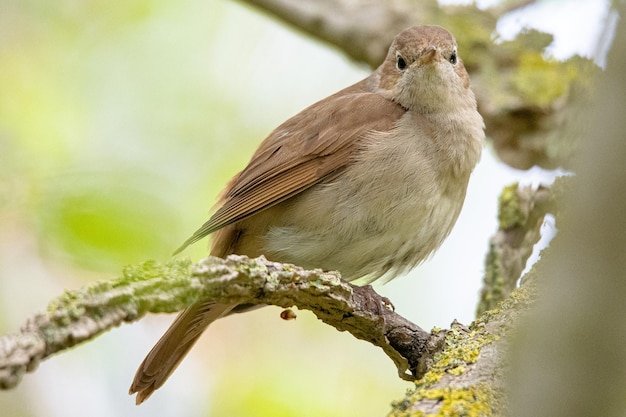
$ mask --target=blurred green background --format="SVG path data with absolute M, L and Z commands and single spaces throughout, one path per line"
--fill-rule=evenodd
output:
M 130 0 L 118 3 L 100 0 L 0 0 L 0 334 L 17 330 L 23 320 L 64 290 L 117 275 L 124 265 L 151 259 L 163 260 L 206 219 L 215 197 L 229 178 L 244 166 L 257 145 L 275 126 L 304 107 L 364 77 L 370 70 L 346 60 L 341 54 L 235 2 L 211 0 Z M 311 314 L 299 311 L 297 321 L 280 321 L 278 308 L 266 309 L 216 322 L 167 384 L 139 408 L 126 393 L 136 367 L 174 317 L 152 316 L 139 323 L 123 326 L 89 343 L 46 361 L 13 391 L 0 391 L 0 414 L 4 417 L 67 416 L 378 416 L 386 414 L 390 400 L 401 397 L 411 385 L 398 379 L 393 364 L 381 351 L 318 322 Z M 519 176 L 497 163 L 487 150 L 471 182 L 466 206 L 452 235 L 436 256 L 410 276 L 376 288 L 392 300 L 400 313 L 424 327 L 446 326 L 455 318 L 468 323 L 473 316 L 488 237 L 495 228 L 496 199 L 501 188 Z M 206 241 L 190 247 L 184 254 L 197 260 L 206 254 Z
M 179 1 L 131 0 L 123 2 L 64 0 L 56 2 L 33 0 L 1 1 L 0 17 L 0 331 L 16 331 L 21 321 L 63 290 L 116 275 L 124 265 L 148 259 L 165 259 L 205 219 L 214 199 L 229 177 L 244 166 L 256 146 L 277 124 L 313 101 L 361 78 L 368 69 L 355 67 L 322 45 L 305 40 L 252 11 L 232 2 L 191 0 Z M 408 385 L 397 380 L 392 363 L 373 348 L 324 326 L 304 312 L 294 323 L 279 320 L 279 309 L 268 309 L 217 324 L 167 385 L 140 408 L 126 393 L 135 368 L 173 317 L 155 317 L 110 333 L 93 342 L 49 360 L 15 390 L 0 393 L 0 413 L 3 417 L 148 415 L 157 416 L 316 416 L 385 414 L 389 400 L 400 396 Z M 205 241 L 184 253 L 196 259 L 207 254 Z

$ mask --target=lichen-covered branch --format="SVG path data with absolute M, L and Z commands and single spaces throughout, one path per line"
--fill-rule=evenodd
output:
M 357 287 L 343 281 L 337 273 L 326 273 L 320 270 L 307 271 L 297 267 L 268 261 L 263 258 L 251 259 L 243 256 L 231 255 L 226 260 L 210 257 L 193 266 L 188 261 L 174 260 L 164 264 L 149 262 L 125 270 L 122 277 L 115 280 L 99 282 L 79 290 L 67 292 L 50 303 L 45 313 L 38 314 L 27 320 L 20 332 L 0 338 L 0 388 L 7 389 L 17 385 L 24 373 L 34 370 L 40 361 L 55 353 L 90 339 L 122 323 L 138 320 L 147 313 L 177 312 L 201 299 L 211 299 L 223 304 L 267 304 L 311 310 L 319 319 L 341 331 L 346 331 L 381 348 L 393 360 L 401 377 L 411 380 L 424 374 L 432 362 L 433 355 L 440 349 L 444 332 L 429 333 L 394 312 L 388 301 L 376 294 L 370 286 Z
M 394 36 L 405 27 L 424 24 L 440 24 L 454 33 L 459 43 L 460 53 L 470 74 L 479 105 L 479 109 L 485 120 L 487 133 L 500 159 L 515 168 L 524 169 L 537 165 L 549 168 L 568 166 L 576 150 L 577 135 L 562 129 L 568 122 L 578 120 L 585 106 L 571 107 L 572 102 L 584 103 L 589 101 L 593 76 L 598 70 L 593 61 L 576 56 L 566 61 L 551 59 L 545 49 L 552 43 L 552 35 L 532 30 L 525 31 L 512 41 L 494 41 L 498 19 L 513 8 L 526 6 L 530 2 L 526 0 L 510 1 L 490 9 L 479 9 L 475 5 L 459 6 L 440 6 L 436 0 L 397 0 L 389 1 L 367 0 L 239 0 L 280 19 L 298 30 L 334 45 L 353 59 L 367 63 L 372 68 L 381 63 Z
M 466 415 L 493 415 L 506 406 L 502 377 L 502 359 L 506 351 L 509 329 L 528 308 L 534 298 L 534 281 L 519 289 L 497 309 L 486 312 L 468 327 L 456 322 L 447 330 L 435 329 L 429 333 L 393 312 L 388 301 L 375 293 L 370 286 L 357 287 L 343 281 L 337 273 L 316 270 L 308 271 L 294 266 L 267 261 L 263 257 L 252 259 L 243 256 L 231 255 L 225 260 L 209 257 L 194 265 L 185 260 L 174 260 L 164 264 L 149 262 L 126 269 L 121 278 L 96 283 L 79 290 L 69 291 L 50 303 L 45 313 L 38 314 L 27 320 L 20 332 L 0 338 L 0 388 L 7 389 L 17 385 L 25 373 L 35 370 L 41 360 L 90 339 L 122 323 L 138 320 L 147 313 L 176 312 L 201 299 L 210 298 L 222 303 L 244 303 L 271 304 L 287 308 L 294 305 L 311 311 L 324 322 L 380 347 L 393 360 L 402 378 L 416 380 L 416 387 L 405 399 L 394 404 L 392 415 L 399 416 L 438 412 L 444 415 L 453 408 L 467 411 Z
M 486 268 L 485 281 L 478 307 L 477 320 L 467 327 L 459 323 L 454 323 L 446 334 L 444 350 L 436 355 L 432 366 L 403 400 L 395 402 L 390 416 L 399 417 L 429 415 L 443 415 L 494 416 L 506 414 L 507 402 L 504 373 L 510 336 L 509 332 L 529 309 L 536 297 L 536 283 L 537 265 L 530 271 L 520 289 L 517 285 L 522 271 L 539 237 L 542 220 L 548 212 L 554 212 L 556 205 L 555 199 L 559 198 L 568 181 L 559 180 L 552 186 L 524 187 L 514 184 L 504 189 L 499 200 L 499 230 L 491 240 Z
M 534 246 L 539 240 L 541 236 L 541 227 L 547 213 L 555 207 L 550 188 L 542 185 L 538 187 L 527 186 L 521 187 L 516 183 L 504 188 L 499 200 L 499 228 L 490 241 L 485 263 L 485 274 L 479 302 L 477 309 L 477 316 L 488 310 L 495 308 L 497 304 L 507 298 L 516 287 L 528 259 L 532 253 Z
M 435 356 L 433 365 L 421 379 L 417 380 L 415 388 L 407 393 L 404 399 L 395 402 L 389 416 L 394 417 L 425 416 L 473 416 L 480 417 L 505 415 L 508 406 L 505 373 L 507 369 L 506 360 L 510 343 L 511 331 L 532 306 L 536 296 L 535 279 L 529 279 L 496 308 L 485 312 L 474 322 L 466 327 L 459 323 L 453 323 L 445 338 L 443 351 Z M 534 277 L 535 268 L 529 274 Z

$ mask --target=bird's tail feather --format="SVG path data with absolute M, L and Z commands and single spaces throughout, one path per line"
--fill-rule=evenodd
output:
M 218 304 L 211 302 L 201 302 L 191 306 L 179 314 L 175 320 L 165 333 L 148 354 L 139 367 L 129 390 L 130 395 L 137 393 L 136 404 L 140 404 L 144 401 L 157 389 L 163 385 L 210 323 L 228 314 L 236 306 L 232 305 Z

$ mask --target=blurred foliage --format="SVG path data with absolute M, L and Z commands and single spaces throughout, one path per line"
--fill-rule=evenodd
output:
M 303 85 L 297 77 L 268 80 L 266 75 L 273 65 L 292 66 L 292 54 L 271 54 L 271 43 L 286 30 L 230 2 L 210 0 L 131 0 L 113 3 L 102 0 L 0 0 L 0 329 L 11 331 L 27 315 L 61 292 L 63 286 L 79 287 L 82 281 L 117 275 L 124 265 L 150 259 L 166 260 L 178 245 L 203 222 L 218 193 L 230 176 L 243 166 L 258 143 L 280 121 L 311 101 L 311 90 L 320 97 L 338 88 L 331 83 Z M 139 409 L 126 394 L 126 385 L 153 338 L 141 324 L 118 330 L 72 352 L 52 359 L 14 391 L 0 393 L 0 413 L 3 417 L 97 415 L 200 415 L 208 408 L 219 415 L 276 416 L 302 416 L 302 407 L 309 407 L 313 415 L 364 415 L 375 409 L 378 416 L 386 412 L 388 399 L 397 397 L 407 384 L 396 379 L 394 366 L 380 352 L 304 317 L 278 337 L 275 332 L 285 327 L 273 311 L 269 328 L 267 314 L 253 315 L 237 326 L 213 326 L 210 348 L 219 350 L 212 370 L 200 369 L 195 376 L 179 369 L 178 376 Z M 340 86 L 347 84 L 337 69 L 322 63 L 299 73 L 327 71 Z M 341 345 L 351 356 L 337 352 L 318 362 L 306 360 Z M 195 258 L 206 255 L 206 242 L 192 246 L 186 253 Z M 296 51 L 317 64 L 319 56 L 309 51 Z M 288 345 L 293 354 L 303 354 L 286 360 L 281 349 Z M 383 368 L 390 372 L 383 378 L 377 378 Z M 236 332 L 231 341 L 224 329 Z M 292 93 L 276 93 L 277 86 Z M 254 355 L 246 349 L 254 342 Z M 211 372 L 216 380 L 211 391 Z
M 103 1 L 2 1 L 0 17 L 0 194 L 1 215 L 25 226 L 19 232 L 33 234 L 42 251 L 90 269 L 114 272 L 123 264 L 151 257 L 166 257 L 201 220 L 187 221 L 180 214 L 194 212 L 184 208 L 205 205 L 245 157 L 246 152 L 234 152 L 242 144 L 252 145 L 254 137 L 244 124 L 233 125 L 229 122 L 237 112 L 237 106 L 209 76 L 211 28 L 219 16 L 219 4 L 211 4 L 212 14 L 198 2 L 188 2 L 187 7 L 205 9 L 202 18 L 209 20 L 202 26 L 187 22 L 193 15 L 178 16 L 177 2 L 135 0 L 116 5 Z M 193 55 L 200 49 L 205 55 Z

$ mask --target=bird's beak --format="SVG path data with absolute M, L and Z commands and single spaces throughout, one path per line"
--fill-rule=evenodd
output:
M 418 62 L 420 66 L 424 65 L 437 60 L 438 55 L 438 51 L 436 47 L 434 45 L 430 45 L 422 51 L 418 59 Z

